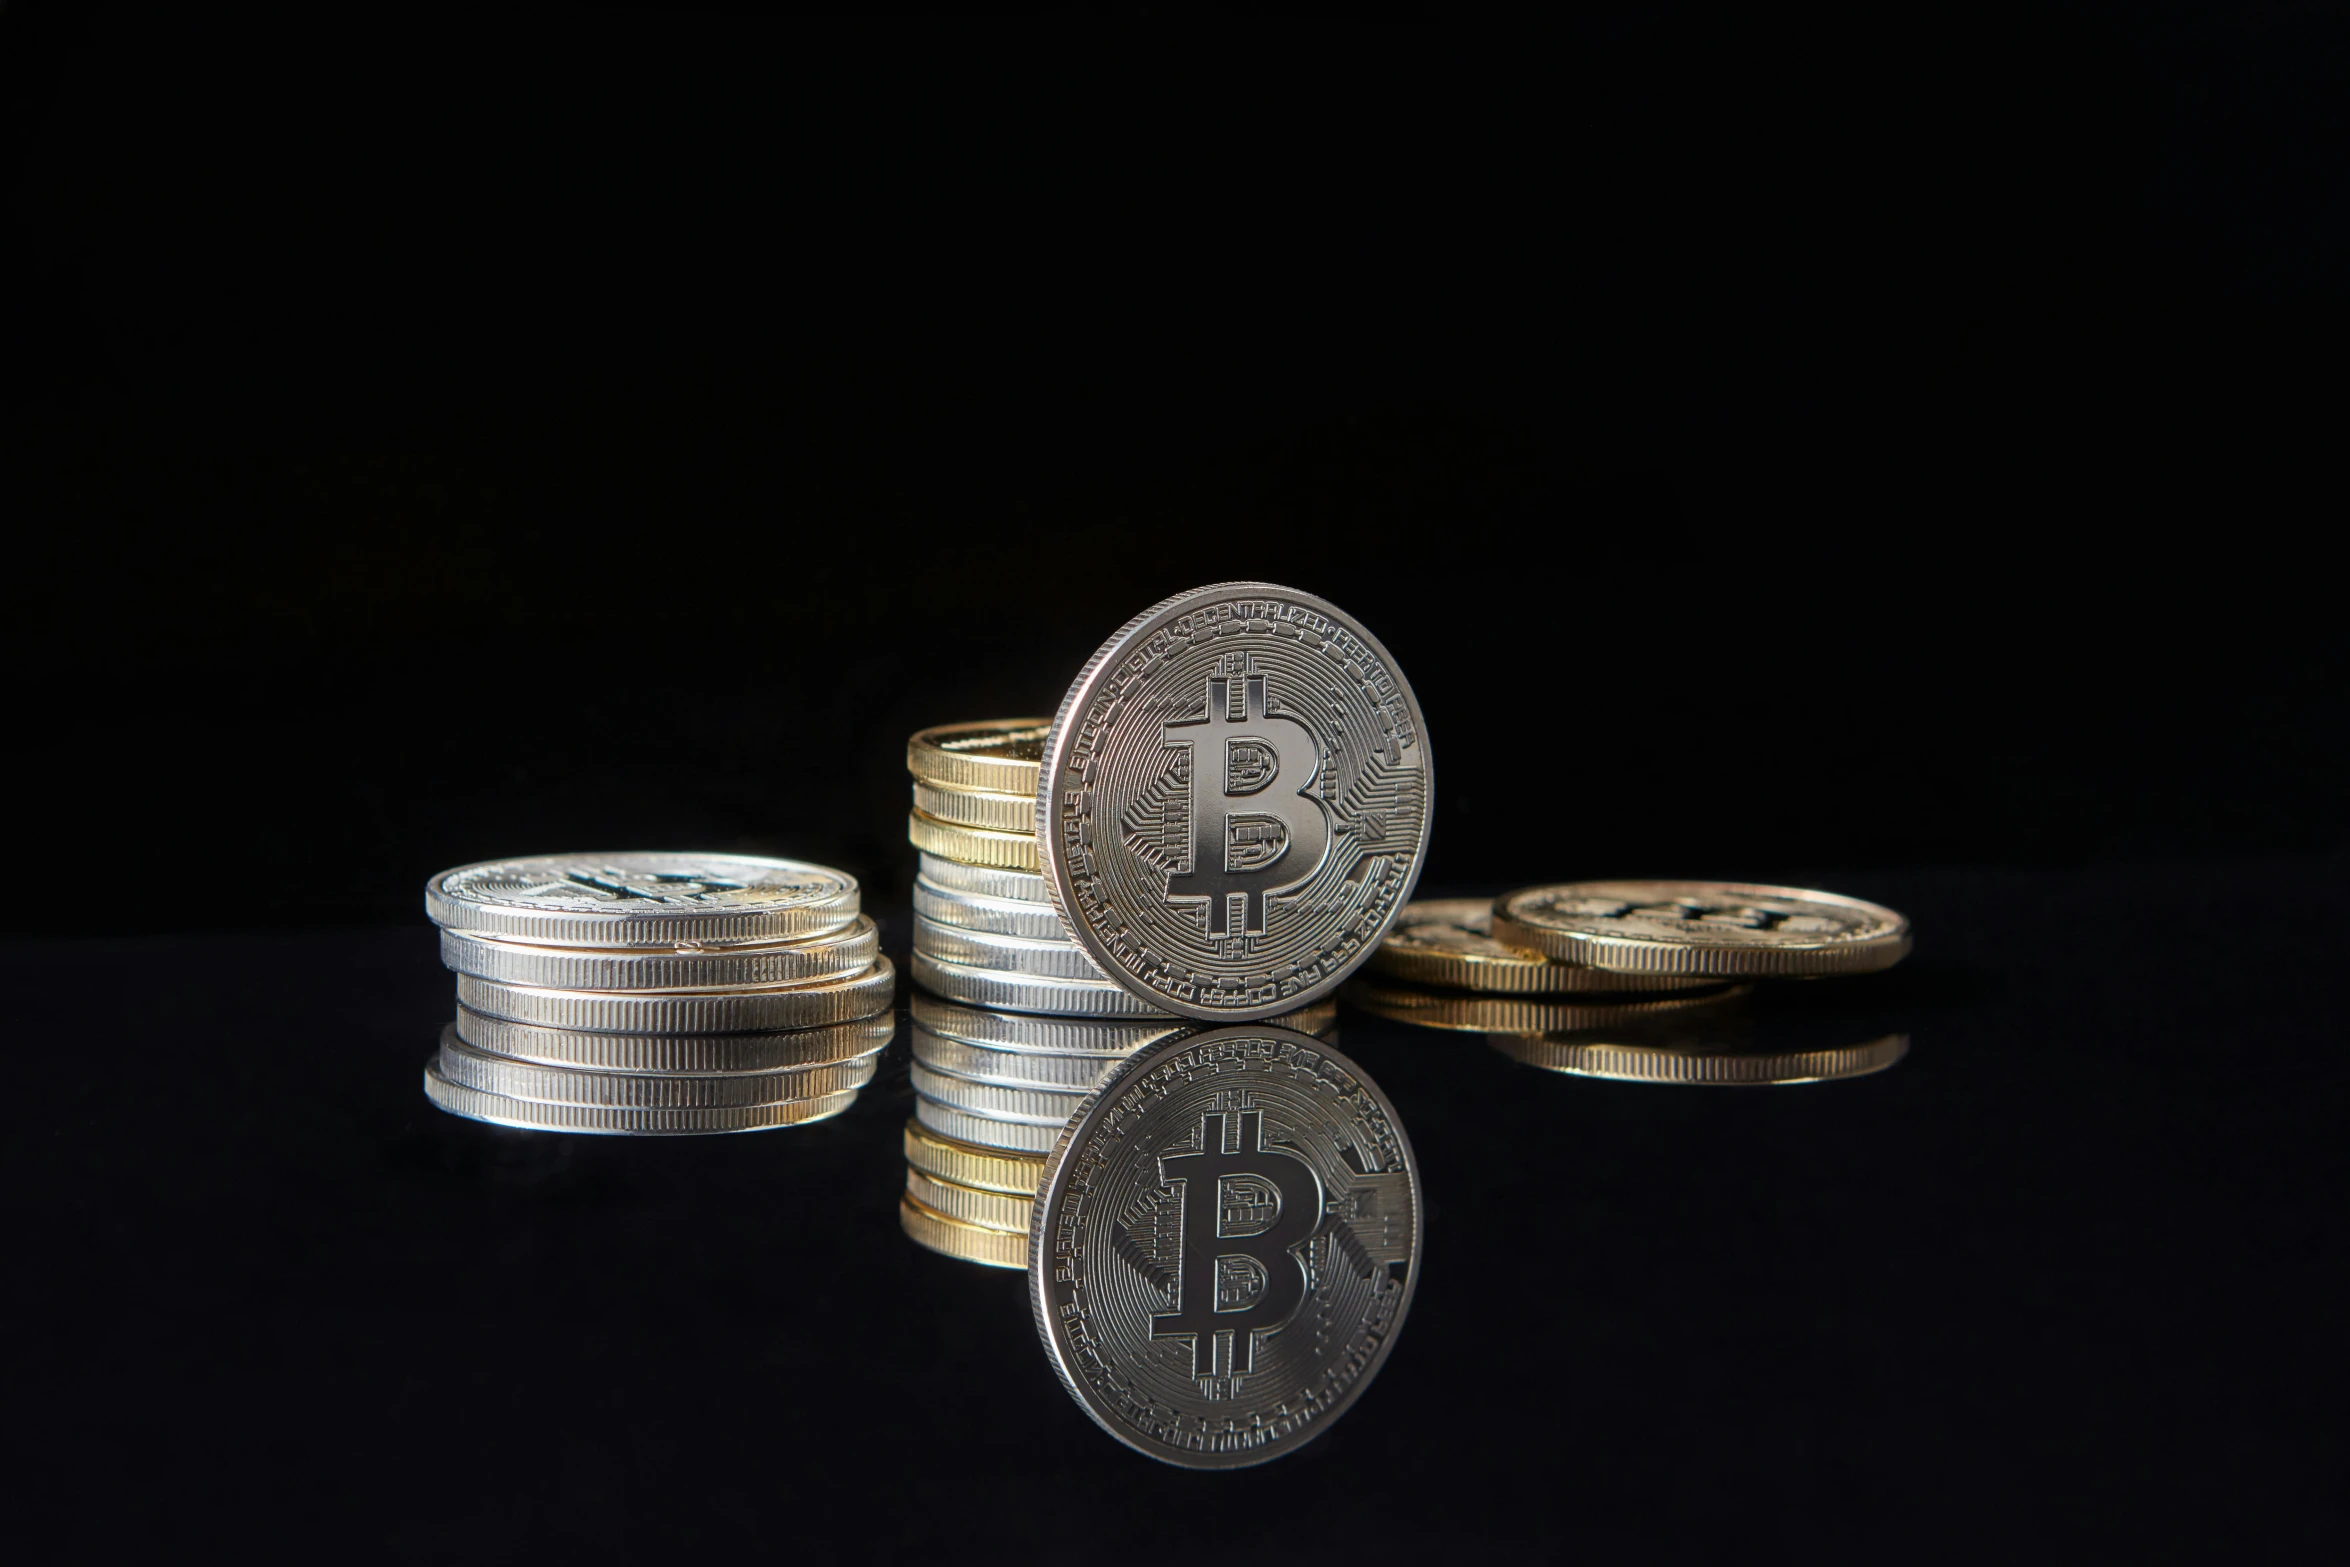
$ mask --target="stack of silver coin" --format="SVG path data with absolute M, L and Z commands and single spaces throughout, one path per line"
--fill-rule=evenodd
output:
M 909 838 L 921 853 L 914 895 L 911 974 L 919 986 L 949 1000 L 987 1008 L 1084 1018 L 1164 1018 L 1169 1016 L 1108 977 L 1070 937 L 1043 880 L 1034 828 L 1040 753 L 1051 724 L 1041 719 L 1009 719 L 947 725 L 919 731 L 908 741 L 907 760 L 913 779 Z
M 911 1001 L 915 1117 L 904 1129 L 908 1172 L 899 1217 L 907 1235 L 928 1248 L 962 1259 L 1013 1268 L 1026 1266 L 1032 1204 L 1049 1150 L 1097 1082 L 1114 1065 L 1141 1049 L 1200 1027 L 1174 1019 L 1089 1019 L 1036 1016 L 957 1005 L 916 993 Z M 1278 1018 L 1279 1025 L 1334 1042 L 1337 1005 L 1327 1001 Z
M 845 1110 L 870 1078 L 894 1030 L 895 977 L 852 877 L 820 865 L 734 854 L 634 852 L 545 856 L 474 864 L 439 874 L 427 884 L 427 913 L 441 929 L 442 960 L 457 973 L 457 1013 L 425 1071 L 425 1093 L 441 1109 L 476 1120 L 535 1129 L 627 1135 L 689 1135 L 757 1130 L 821 1120 Z

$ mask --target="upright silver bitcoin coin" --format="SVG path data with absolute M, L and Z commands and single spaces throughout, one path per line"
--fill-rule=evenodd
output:
M 1307 593 L 1259 582 L 1196 588 L 1144 611 L 1102 645 L 1068 691 L 1046 741 L 1037 796 L 1036 837 L 1043 877 L 1072 935 L 1105 973 L 1162 1010 L 1217 1022 L 1265 1018 L 1327 995 L 1380 941 L 1421 872 L 1429 829 L 1430 771 L 1423 721 L 1407 680 L 1379 642 L 1337 608 Z
M 548 945 L 626 948 L 701 947 L 795 939 L 827 933 L 851 925 L 860 913 L 860 890 L 855 878 L 824 866 L 735 853 L 609 852 L 527 857 L 464 866 L 435 875 L 425 891 L 428 916 L 445 929 Z
M 1359 1397 L 1390 1352 L 1418 1281 L 1421 1223 L 1419 1179 L 1411 1148 L 1388 1100 L 1348 1058 L 1300 1033 L 1259 1024 L 1213 1029 L 1147 1048 L 1112 1069 L 1056 1138 L 1039 1188 L 1029 1246 L 1032 1311 L 1050 1357 L 1068 1390 L 1101 1426 L 1136 1450 L 1178 1465 L 1217 1469 L 1267 1462 L 1312 1439 Z

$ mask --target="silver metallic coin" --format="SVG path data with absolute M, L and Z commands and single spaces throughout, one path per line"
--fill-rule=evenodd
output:
M 758 1106 L 818 1098 L 863 1087 L 875 1074 L 878 1050 L 851 1060 L 752 1072 L 700 1073 L 657 1073 L 605 1071 L 516 1060 L 474 1050 L 450 1027 L 444 1029 L 439 1060 L 440 1075 L 453 1084 L 503 1097 L 545 1103 L 659 1109 L 711 1109 Z
M 979 895 L 940 887 L 918 877 L 912 887 L 915 913 L 941 926 L 1067 944 L 1070 938 L 1056 910 L 1050 905 Z
M 1074 938 L 1109 976 L 1168 1012 L 1217 1021 L 1266 1018 L 1326 995 L 1377 946 L 1420 875 L 1430 824 L 1430 768 L 1422 718 L 1407 681 L 1379 642 L 1332 604 L 1285 587 L 1244 581 L 1194 589 L 1144 611 L 1104 643 L 1068 690 L 1046 743 L 1036 811 L 1040 866 Z
M 885 956 L 863 973 L 828 983 L 718 991 L 583 991 L 505 984 L 460 973 L 455 987 L 460 1006 L 486 1016 L 553 1029 L 627 1035 L 653 1034 L 708 1035 L 823 1027 L 872 1017 L 893 1005 L 897 972 Z
M 1034 904 L 1050 910 L 1053 906 L 1047 885 L 1041 875 L 961 862 L 922 852 L 917 858 L 919 879 L 941 889 Z
M 942 1136 L 983 1148 L 1042 1155 L 1051 1149 L 1062 1130 L 1062 1123 L 1014 1120 L 976 1114 L 918 1095 L 915 1104 L 915 1117 L 925 1127 Z
M 909 972 L 917 985 L 949 1000 L 1002 1010 L 1082 1017 L 1163 1017 L 1167 1015 L 1116 983 L 1037 977 L 975 967 L 934 958 L 917 948 L 910 957 Z
M 908 1067 L 912 1086 L 917 1095 L 947 1106 L 988 1117 L 1049 1126 L 1063 1125 L 1084 1098 L 1086 1090 L 1056 1091 L 977 1082 L 937 1070 L 917 1060 Z
M 609 1135 L 658 1136 L 701 1135 L 757 1131 L 827 1119 L 849 1109 L 859 1094 L 853 1089 L 819 1098 L 766 1105 L 708 1108 L 648 1108 L 621 1106 L 560 1104 L 511 1098 L 450 1082 L 440 1071 L 437 1055 L 424 1069 L 425 1095 L 440 1109 L 468 1119 L 517 1128 Z
M 443 927 L 547 945 L 599 947 L 666 947 L 684 943 L 714 946 L 814 936 L 846 926 L 859 914 L 859 886 L 854 878 L 828 867 L 760 856 L 669 852 L 614 852 L 525 857 L 470 865 L 442 872 L 427 882 L 427 915 Z
M 1036 1324 L 1063 1384 L 1100 1425 L 1134 1449 L 1178 1465 L 1215 1469 L 1267 1462 L 1313 1439 L 1358 1398 L 1390 1353 L 1417 1283 L 1422 1225 L 1418 1169 L 1393 1107 L 1353 1062 L 1302 1034 L 1259 1024 L 1215 1029 L 1143 1050 L 1114 1069 L 1056 1140 L 1038 1195 L 1030 1248 L 1031 1299 Z
M 935 1071 L 971 1081 L 1082 1094 L 1089 1091 L 1118 1056 L 1060 1054 L 997 1050 L 935 1035 L 917 1024 L 908 1033 L 913 1060 Z
M 872 920 L 862 917 L 838 931 L 800 941 L 694 952 L 664 951 L 602 951 L 538 946 L 444 930 L 441 936 L 442 961 L 452 970 L 501 983 L 567 990 L 714 990 L 826 982 L 862 973 L 878 956 L 878 932 Z
M 547 1028 L 486 1016 L 460 1006 L 453 1024 L 460 1039 L 481 1052 L 510 1058 L 598 1070 L 677 1073 L 765 1071 L 838 1062 L 871 1054 L 886 1046 L 894 1036 L 897 1019 L 888 1013 L 855 1022 L 792 1031 L 711 1035 L 616 1034 Z
M 1042 940 L 959 929 L 916 916 L 910 938 L 914 949 L 942 961 L 1027 976 L 1106 982 L 1106 978 L 1077 945 L 1065 939 Z

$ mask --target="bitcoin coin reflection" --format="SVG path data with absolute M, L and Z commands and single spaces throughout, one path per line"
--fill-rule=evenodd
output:
M 1014 1268 L 1026 1266 L 1031 1207 L 1048 1151 L 1103 1074 L 1139 1050 L 1199 1028 L 1172 1020 L 1101 1019 L 1027 1015 L 959 1005 L 917 992 L 911 1003 L 912 1082 L 916 1093 L 916 1117 L 905 1127 L 906 1183 L 899 1214 L 902 1229 L 917 1243 L 958 1259 Z M 1284 1024 L 1328 1040 L 1336 1036 L 1337 1007 L 1327 1002 L 1285 1016 Z
M 1120 1441 L 1157 1459 L 1188 1467 L 1227 1468 L 1266 1462 L 1308 1442 L 1357 1399 L 1390 1353 L 1418 1280 L 1421 1224 L 1420 1181 L 1410 1145 L 1390 1103 L 1358 1066 L 1318 1039 L 1276 1025 L 1213 1028 L 1147 1046 L 1113 1068 L 1054 1146 L 1034 1201 L 1028 1273 L 1035 1321 L 1057 1372 L 1086 1412 Z

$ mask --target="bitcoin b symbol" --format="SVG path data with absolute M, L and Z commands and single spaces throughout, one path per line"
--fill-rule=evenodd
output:
M 1265 676 L 1245 675 L 1242 712 L 1236 718 L 1230 710 L 1230 677 L 1208 677 L 1206 717 L 1165 724 L 1162 740 L 1191 746 L 1190 869 L 1168 875 L 1169 901 L 1205 901 L 1209 937 L 1265 934 L 1267 898 L 1303 885 L 1323 865 L 1331 838 L 1327 806 L 1303 792 L 1318 776 L 1321 756 L 1310 729 L 1293 717 L 1267 714 Z M 1239 926 L 1233 927 L 1231 903 L 1241 903 Z
M 1256 1336 L 1285 1327 L 1303 1301 L 1308 1280 L 1304 1262 L 1290 1250 L 1318 1228 L 1323 1206 L 1322 1182 L 1312 1166 L 1291 1154 L 1262 1146 L 1262 1112 L 1238 1111 L 1228 1147 L 1226 1114 L 1203 1114 L 1197 1151 L 1159 1156 L 1161 1184 L 1183 1180 L 1182 1251 L 1176 1310 L 1152 1315 L 1151 1338 L 1193 1337 L 1193 1376 L 1214 1376 L 1217 1340 L 1230 1333 L 1229 1375 L 1251 1373 Z

